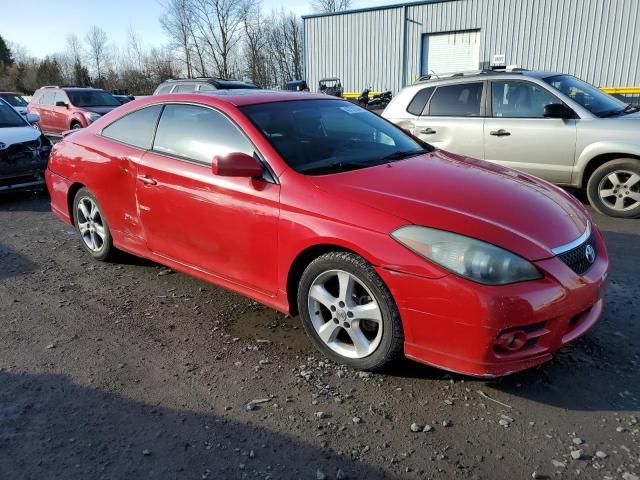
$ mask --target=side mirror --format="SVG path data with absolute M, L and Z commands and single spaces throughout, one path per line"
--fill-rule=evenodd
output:
M 33 124 L 38 123 L 40 120 L 40 115 L 36 113 L 27 113 L 25 118 L 28 123 Z
M 239 152 L 235 152 L 220 156 L 214 156 L 212 164 L 212 174 L 220 176 L 254 178 L 261 177 L 263 173 L 263 169 L 256 158 L 245 153 Z
M 66 102 L 62 101 L 56 101 L 55 104 L 56 107 L 63 107 L 67 108 L 68 106 L 68 104 Z
M 566 106 L 562 104 L 549 104 L 544 107 L 543 114 L 544 118 L 551 118 L 566 119 L 573 118 L 574 113 L 571 109 Z

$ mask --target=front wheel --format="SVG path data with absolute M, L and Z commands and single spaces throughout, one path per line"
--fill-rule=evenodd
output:
M 330 252 L 319 257 L 310 263 L 303 273 L 298 290 L 298 306 L 305 330 L 317 348 L 332 360 L 362 370 L 380 370 L 402 355 L 404 338 L 399 312 L 389 291 L 370 264 L 355 254 L 344 252 Z
M 588 180 L 587 189 L 587 195 L 592 206 L 601 213 L 609 216 L 623 218 L 635 218 L 640 216 L 640 160 L 632 159 L 616 159 L 608 162 L 596 169 Z

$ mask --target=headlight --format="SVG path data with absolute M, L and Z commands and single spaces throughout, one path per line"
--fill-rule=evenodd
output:
M 514 254 L 493 245 L 465 236 L 445 231 L 419 226 L 405 226 L 393 231 L 391 235 L 394 239 L 421 256 L 459 275 L 479 283 L 490 285 L 500 285 L 542 278 L 540 272 L 528 261 Z
M 87 112 L 89 113 L 85 113 L 85 116 L 90 123 L 94 122 L 95 121 L 100 118 L 100 115 L 96 113 L 92 112 Z

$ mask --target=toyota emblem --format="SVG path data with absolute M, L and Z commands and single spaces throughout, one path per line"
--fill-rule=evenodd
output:
M 596 254 L 595 250 L 592 245 L 587 245 L 585 249 L 585 256 L 587 260 L 590 264 L 593 264 L 596 258 Z

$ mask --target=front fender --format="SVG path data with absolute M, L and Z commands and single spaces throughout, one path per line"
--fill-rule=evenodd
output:
M 582 186 L 583 182 L 585 169 L 590 162 L 601 155 L 610 155 L 614 154 L 622 158 L 627 156 L 640 157 L 640 144 L 636 144 L 622 141 L 608 141 L 606 140 L 593 143 L 589 145 L 583 150 L 578 158 L 572 178 L 572 184 L 576 186 Z

